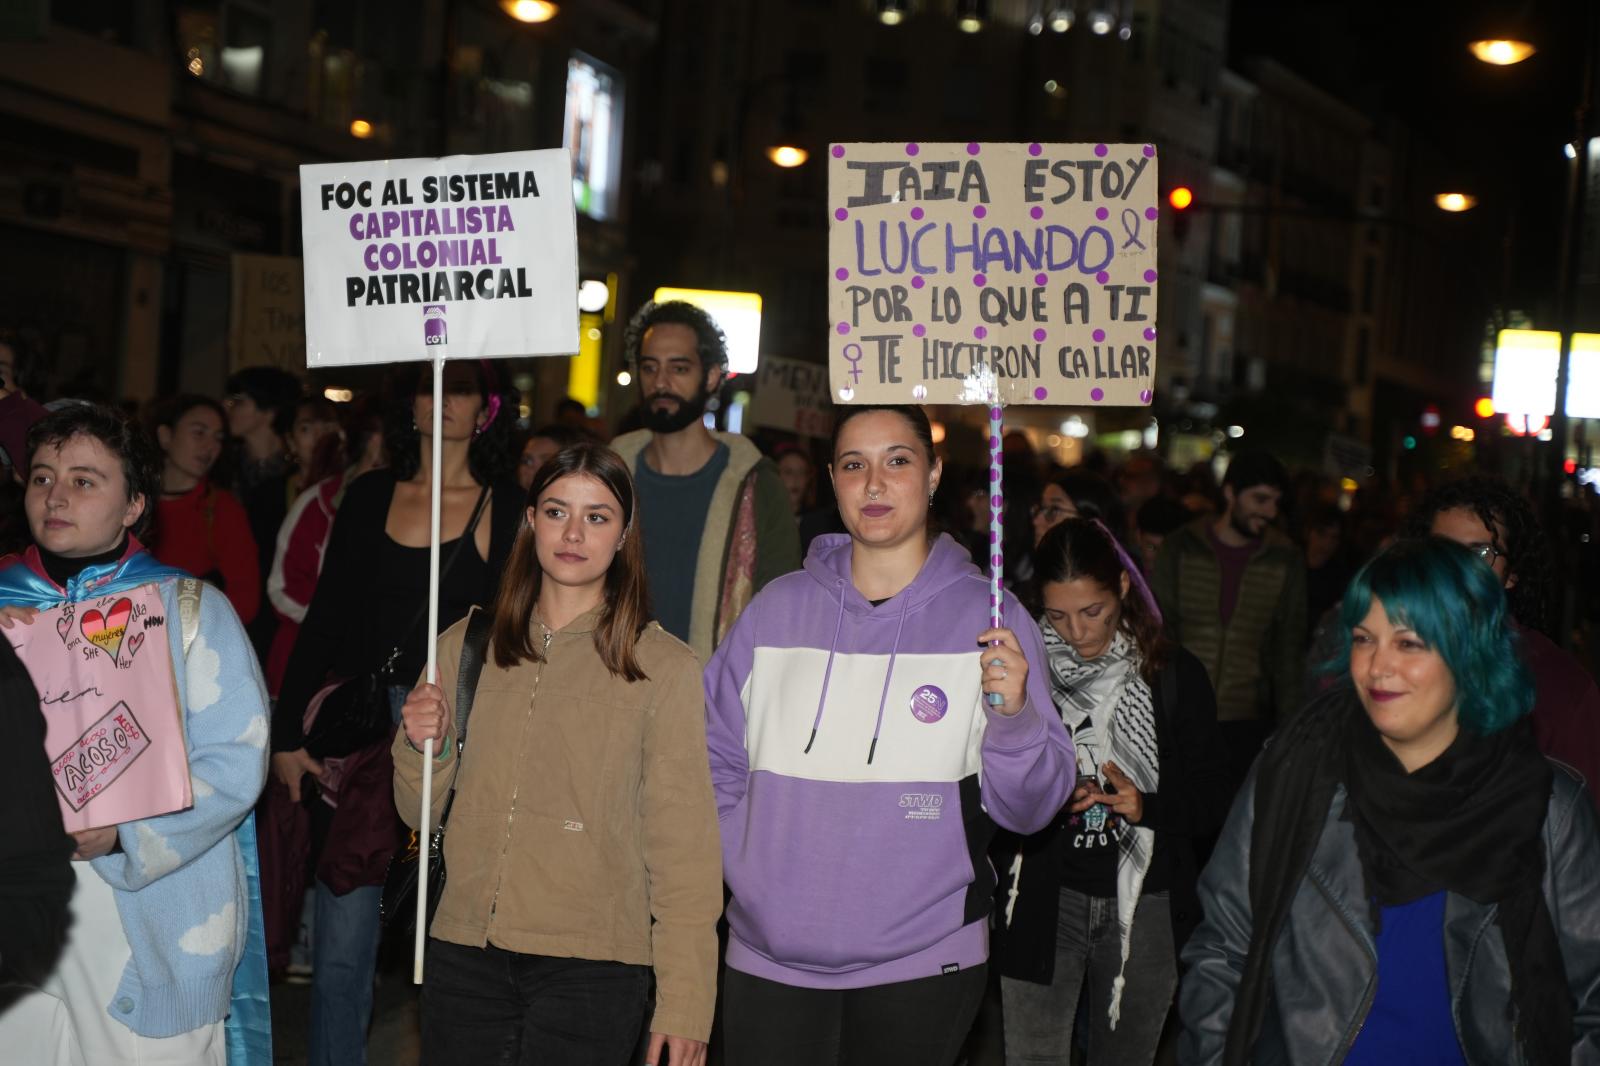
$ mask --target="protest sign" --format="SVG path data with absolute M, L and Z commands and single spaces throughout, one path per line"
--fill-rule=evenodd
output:
M 777 429 L 803 436 L 827 439 L 831 434 L 833 415 L 829 393 L 828 369 L 822 364 L 769 356 L 761 360 L 746 419 L 751 425 Z
M 243 254 L 231 256 L 230 369 L 237 370 L 246 366 L 265 365 L 293 371 L 304 362 L 305 334 L 304 285 L 302 262 L 299 257 Z
M 1148 406 L 1155 386 L 1158 184 L 1153 144 L 834 143 L 829 157 L 830 376 L 836 401 Z
M 165 608 L 154 584 L 39 612 L 32 625 L 16 625 L 8 633 L 37 688 L 46 725 L 46 748 L 65 826 L 69 832 L 108 826 L 186 809 L 193 801 L 181 716 L 169 647 Z
M 446 358 L 570 354 L 578 351 L 577 258 L 570 155 L 563 149 L 469 156 L 301 166 L 307 361 L 309 367 Z

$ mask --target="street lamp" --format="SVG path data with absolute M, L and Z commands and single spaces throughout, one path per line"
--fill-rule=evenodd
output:
M 982 0 L 960 0 L 957 6 L 957 28 L 964 33 L 973 34 L 980 32 L 984 27 L 986 3 Z
M 805 149 L 787 144 L 769 146 L 766 150 L 767 158 L 778 167 L 790 169 L 803 165 L 809 158 L 809 154 Z
M 516 20 L 526 23 L 541 23 L 549 21 L 555 17 L 558 12 L 558 5 L 550 0 L 500 0 L 500 6 L 504 12 Z
M 1485 63 L 1498 66 L 1509 66 L 1522 62 L 1535 53 L 1536 49 L 1531 43 L 1522 40 L 1501 38 L 1476 40 L 1469 43 L 1470 52 L 1479 60 Z
M 1452 213 L 1461 213 L 1472 209 L 1477 205 L 1478 199 L 1474 196 L 1458 192 L 1439 193 L 1434 198 L 1436 206 L 1441 210 Z
M 877 16 L 880 23 L 886 26 L 897 26 L 904 20 L 906 13 L 906 5 L 905 0 L 877 0 Z

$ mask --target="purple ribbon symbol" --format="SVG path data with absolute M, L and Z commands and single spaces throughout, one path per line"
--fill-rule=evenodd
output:
M 858 383 L 861 375 L 859 364 L 864 356 L 861 346 L 856 343 L 851 343 L 844 346 L 843 353 L 845 358 L 851 365 L 850 373 L 852 378 L 852 383 Z
M 1134 208 L 1125 208 L 1120 216 L 1126 239 L 1121 248 L 1125 249 L 1132 245 L 1141 250 L 1146 250 L 1146 246 L 1139 238 L 1141 223 L 1139 214 Z

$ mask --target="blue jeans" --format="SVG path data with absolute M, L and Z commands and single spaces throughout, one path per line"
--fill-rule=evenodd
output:
M 1117 1027 L 1111 1029 L 1108 1016 L 1112 983 L 1121 965 L 1115 899 L 1088 896 L 1063 886 L 1060 891 L 1054 976 L 1050 986 L 1004 977 L 1001 982 L 1007 1066 L 1066 1066 L 1071 1060 L 1074 1024 L 1081 990 L 1087 981 L 1087 1061 L 1095 1066 L 1151 1066 L 1178 982 L 1168 895 L 1163 892 L 1142 895 L 1135 910 L 1130 955 L 1123 973 L 1126 980 Z
M 319 879 L 314 884 L 313 962 L 312 993 L 308 1056 L 308 1066 L 365 1066 L 368 1028 L 371 1020 L 377 952 L 381 935 L 380 909 L 382 886 L 362 886 L 340 897 Z M 403 686 L 390 686 L 391 714 L 396 724 L 408 690 Z

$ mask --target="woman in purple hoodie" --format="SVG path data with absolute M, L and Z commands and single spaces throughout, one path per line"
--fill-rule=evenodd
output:
M 942 473 L 921 407 L 846 407 L 835 428 L 830 471 L 847 535 L 824 535 L 813 541 L 804 568 L 770 583 L 747 608 L 706 668 L 708 749 L 720 820 L 730 928 L 723 1010 L 727 1066 L 948 1065 L 954 1061 L 984 993 L 993 873 L 984 853 L 996 824 L 1025 835 L 1046 826 L 1074 788 L 1072 744 L 1052 706 L 1040 631 L 1008 594 L 1002 608 L 1011 628 L 990 628 L 989 584 L 960 544 L 927 532 L 929 501 Z

